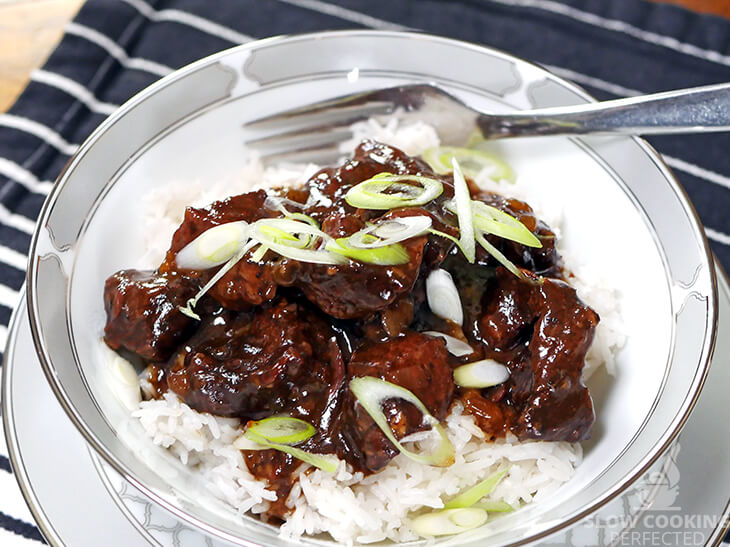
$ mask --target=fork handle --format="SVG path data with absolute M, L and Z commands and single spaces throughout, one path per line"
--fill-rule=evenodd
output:
M 608 101 L 574 106 L 530 110 L 512 114 L 482 115 L 476 121 L 486 138 L 499 138 L 532 135 L 611 134 L 624 134 L 643 135 L 723 131 L 730 130 L 730 83 L 726 83 Z

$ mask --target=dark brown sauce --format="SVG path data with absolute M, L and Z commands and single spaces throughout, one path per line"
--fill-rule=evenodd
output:
M 285 198 L 288 206 L 316 218 L 326 233 L 338 237 L 350 235 L 381 216 L 430 215 L 436 228 L 452 235 L 458 234 L 456 218 L 443 206 L 454 195 L 450 177 L 435 175 L 426 164 L 391 147 L 365 140 L 343 167 L 322 169 L 301 187 L 252 192 L 228 198 L 202 208 L 189 208 L 158 272 L 121 271 L 108 278 L 104 294 L 107 313 L 105 339 L 111 348 L 132 352 L 148 364 L 147 377 L 157 398 L 169 388 L 194 409 L 248 421 L 280 414 L 300 418 L 315 426 L 317 433 L 298 447 L 311 453 L 334 454 L 365 474 L 379 471 L 398 452 L 348 390 L 350 378 L 373 375 L 411 390 L 438 419 L 443 420 L 454 403 L 460 401 L 491 439 L 512 433 L 521 439 L 577 441 L 588 437 L 594 418 L 591 397 L 579 378 L 598 318 L 564 281 L 553 233 L 535 215 L 526 203 L 470 188 L 473 196 L 520 219 L 545 244 L 538 250 L 490 236 L 491 242 L 536 281 L 532 283 L 519 280 L 479 247 L 476 264 L 468 264 L 450 241 L 435 235 L 415 237 L 403 243 L 412 260 L 401 266 L 376 266 L 356 262 L 335 266 L 296 262 L 268 252 L 260 264 L 246 256 L 202 298 L 195 310 L 202 316 L 199 324 L 178 311 L 213 274 L 177 269 L 175 254 L 208 228 L 226 222 L 282 216 L 268 199 Z M 343 199 L 349 187 L 384 171 L 441 178 L 445 193 L 425 206 L 388 212 L 354 209 Z M 244 458 L 252 474 L 266 480 L 279 497 L 263 518 L 284 519 L 289 511 L 286 502 L 301 462 L 276 450 L 244 451 Z M 439 266 L 453 274 L 465 313 L 463 328 L 433 315 L 426 304 L 425 277 Z M 481 390 L 460 388 L 453 383 L 453 367 L 482 358 L 492 358 L 508 366 L 512 377 L 500 386 Z M 387 400 L 383 409 L 397 439 L 423 429 L 423 417 L 413 405 L 401 400 Z M 444 340 L 419 333 L 425 330 L 437 330 L 465 340 L 475 349 L 473 354 L 458 359 L 447 352 Z

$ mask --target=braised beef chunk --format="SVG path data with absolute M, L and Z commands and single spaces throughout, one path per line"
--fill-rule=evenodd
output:
M 384 343 L 365 345 L 354 353 L 348 366 L 348 374 L 350 378 L 369 376 L 377 377 L 407 389 L 420 399 L 432 415 L 440 420 L 444 419 L 453 398 L 454 386 L 452 370 L 448 361 L 449 357 L 443 339 L 412 332 Z M 355 402 L 354 396 L 350 392 L 347 407 L 351 417 L 352 436 L 362 452 L 366 470 L 377 471 L 399 452 L 382 432 L 362 406 Z M 395 436 L 399 439 L 423 429 L 423 415 L 414 405 L 400 399 L 386 401 L 383 409 Z
M 486 348 L 486 355 L 506 364 L 511 372 L 510 379 L 504 385 L 506 389 L 485 390 L 486 398 L 513 410 L 514 421 L 509 428 L 521 439 L 563 440 L 572 442 L 587 438 L 594 419 L 592 401 L 581 379 L 583 365 L 599 319 L 596 313 L 580 301 L 574 289 L 561 280 L 543 278 L 535 283 L 528 284 L 500 267 L 492 288 L 484 294 L 484 310 L 479 322 L 480 337 Z M 488 406 L 479 402 L 475 393 L 467 395 L 467 407 Z
M 274 298 L 277 292 L 278 282 L 275 266 L 269 263 L 259 264 L 249 260 L 250 252 L 221 278 L 211 289 L 208 294 L 227 309 L 243 311 L 251 309 L 252 306 L 259 305 Z
M 339 319 L 361 318 L 385 309 L 400 296 L 410 292 L 418 276 L 426 237 L 417 237 L 402 243 L 411 258 L 406 264 L 389 266 L 379 266 L 352 261 L 344 265 L 301 264 L 295 285 L 302 291 L 307 298 L 327 314 Z
M 280 299 L 276 302 L 259 308 L 253 314 L 225 312 L 205 318 L 195 334 L 168 363 L 167 380 L 169 387 L 194 409 L 224 416 L 233 416 L 245 419 L 260 419 L 278 412 L 284 412 L 317 424 L 337 393 L 344 378 L 344 364 L 332 329 L 305 304 Z
M 194 321 L 180 312 L 178 306 L 185 306 L 188 299 L 194 296 L 199 287 L 198 281 L 193 277 L 173 272 L 160 274 L 153 271 L 122 270 L 109 277 L 105 282 L 104 299 L 107 321 L 105 328 L 105 342 L 113 349 L 118 350 L 123 348 L 132 352 L 149 361 L 165 361 L 195 328 Z

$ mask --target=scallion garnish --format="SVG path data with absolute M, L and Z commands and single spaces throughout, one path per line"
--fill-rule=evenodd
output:
M 454 322 L 460 325 L 463 325 L 463 312 L 460 297 L 457 289 L 449 272 L 442 269 L 438 269 L 430 272 L 426 280 L 426 292 L 427 300 L 430 310 L 437 316 Z
M 454 200 L 460 235 L 459 239 L 460 247 L 465 257 L 469 263 L 474 263 L 476 254 L 475 248 L 474 227 L 470 193 L 468 186 L 456 158 L 452 158 L 453 171 L 454 193 Z
M 205 231 L 184 247 L 176 254 L 175 259 L 176 264 L 179 268 L 195 270 L 205 270 L 223 264 L 232 258 L 248 240 L 249 234 L 249 224 L 244 221 L 235 221 L 211 227 Z
M 178 307 L 182 314 L 200 321 L 200 316 L 194 312 L 194 308 L 201 297 L 205 294 L 230 270 L 236 265 L 249 250 L 255 246 L 258 242 L 254 240 L 249 242 L 224 264 L 200 291 L 192 298 L 188 300 L 185 307 Z
M 491 475 L 485 479 L 444 504 L 443 510 L 423 514 L 411 520 L 411 526 L 414 531 L 423 536 L 454 535 L 482 525 L 488 518 L 487 511 L 504 512 L 513 510 L 512 506 L 502 501 L 488 501 L 478 504 L 480 500 L 492 492 L 509 469 L 506 469 Z
M 476 238 L 477 242 L 492 256 L 509 271 L 519 278 L 526 281 L 530 281 L 530 279 L 513 263 L 500 251 L 486 239 L 482 233 L 477 233 Z
M 470 388 L 485 388 L 500 384 L 506 381 L 510 375 L 509 369 L 502 364 L 490 359 L 485 359 L 478 361 L 463 365 L 454 369 L 454 380 L 457 385 Z
M 444 504 L 445 509 L 467 508 L 473 505 L 493 491 L 497 485 L 507 473 L 508 468 L 491 475 L 485 479 Z
M 344 237 L 333 240 L 329 240 L 324 248 L 328 251 L 360 262 L 383 266 L 404 264 L 410 262 L 410 256 L 405 248 L 401 244 L 396 243 L 381 247 L 373 248 L 367 248 L 357 247 L 352 244 L 349 237 Z
M 475 179 L 484 171 L 492 180 L 499 181 L 504 180 L 514 184 L 515 174 L 511 167 L 497 156 L 483 150 L 470 148 L 445 146 L 427 149 L 421 157 L 438 173 L 445 174 L 452 170 L 452 160 L 457 159 L 462 167 L 465 174 Z
M 410 391 L 398 385 L 373 377 L 358 377 L 351 380 L 349 385 L 352 393 L 385 435 L 401 453 L 417 462 L 440 467 L 448 467 L 454 463 L 455 455 L 454 446 L 448 438 L 443 428 L 436 418 L 432 416 L 423 403 Z M 391 399 L 402 399 L 414 405 L 423 415 L 423 423 L 431 426 L 431 430 L 439 436 L 439 444 L 436 450 L 429 454 L 419 454 L 406 449 L 395 437 L 382 408 L 383 403 Z
M 488 501 L 477 503 L 473 505 L 473 507 L 482 509 L 488 512 L 509 512 L 514 511 L 514 507 L 506 502 L 497 500 L 496 501 L 488 500 Z
M 421 536 L 434 536 L 455 535 L 478 527 L 484 524 L 488 518 L 487 512 L 483 509 L 477 508 L 463 508 L 461 509 L 452 509 L 426 513 L 413 518 L 410 523 L 411 529 Z
M 514 241 L 531 247 L 542 248 L 542 243 L 522 222 L 501 210 L 480 201 L 472 200 L 471 204 L 472 206 L 473 222 L 475 229 L 479 232 L 495 235 L 503 239 Z M 446 203 L 446 208 L 452 212 L 456 212 L 456 207 L 455 202 L 451 201 Z
M 439 196 L 443 191 L 443 184 L 438 179 L 413 175 L 396 175 L 389 173 L 381 173 L 356 185 L 349 190 L 345 196 L 346 202 L 353 207 L 369 209 L 383 210 L 424 205 Z
M 247 441 L 251 441 L 263 447 L 277 450 L 288 454 L 300 460 L 310 464 L 329 473 L 334 473 L 337 469 L 340 460 L 335 455 L 317 454 L 311 453 L 287 444 L 279 443 L 271 441 L 249 430 L 247 430 L 243 435 L 234 441 L 233 446 L 239 449 L 244 450 L 250 449 Z
M 440 337 L 444 339 L 446 343 L 446 349 L 453 355 L 460 357 L 470 354 L 474 352 L 473 348 L 465 342 L 459 339 L 443 333 L 435 331 L 425 331 L 422 333 L 434 337 Z
M 300 419 L 284 416 L 268 417 L 258 421 L 252 421 L 247 424 L 247 430 L 264 438 L 269 441 L 289 445 L 300 443 L 308 439 L 314 435 L 316 431 L 312 425 L 305 421 Z
M 409 239 L 423 234 L 427 232 L 431 225 L 432 221 L 431 217 L 420 215 L 416 216 L 401 217 L 384 220 L 372 225 L 349 236 L 349 241 L 351 246 L 364 249 L 383 247 Z
M 260 243 L 268 249 L 284 257 L 304 262 L 324 264 L 341 264 L 346 263 L 346 259 L 323 248 L 323 243 L 329 242 L 331 238 L 317 227 L 308 222 L 286 218 L 272 218 L 270 219 L 262 219 L 251 225 L 250 237 Z

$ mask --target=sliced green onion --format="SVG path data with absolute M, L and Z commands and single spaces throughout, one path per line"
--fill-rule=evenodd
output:
M 473 348 L 465 342 L 459 339 L 443 333 L 435 331 L 425 331 L 422 333 L 434 337 L 442 337 L 446 342 L 446 348 L 448 352 L 456 356 L 460 357 L 471 354 L 474 352 Z
M 280 255 L 289 258 L 303 262 L 326 264 L 342 264 L 347 262 L 344 257 L 321 248 L 313 248 L 317 243 L 331 241 L 330 237 L 315 226 L 307 222 L 284 218 L 276 218 L 274 219 L 262 219 L 251 225 L 250 237 Z
M 475 259 L 475 247 L 473 219 L 470 193 L 466 182 L 457 160 L 453 157 L 452 161 L 453 169 L 454 193 L 454 199 L 456 212 L 460 233 L 459 241 L 461 250 L 469 263 L 474 263 Z
M 313 218 L 303 213 L 296 212 L 292 213 L 287 211 L 284 213 L 286 218 L 299 221 L 305 222 L 311 225 L 316 228 L 320 227 L 318 222 Z
M 489 234 L 493 234 L 504 239 L 508 239 L 531 247 L 542 248 L 542 243 L 522 222 L 503 211 L 479 201 L 472 201 L 474 225 L 476 229 Z
M 314 435 L 316 431 L 312 425 L 303 420 L 289 417 L 282 416 L 280 417 L 272 417 L 256 421 L 249 422 L 246 429 L 264 438 L 268 441 L 290 445 L 299 443 L 308 439 Z
M 349 385 L 352 393 L 382 431 L 398 450 L 409 458 L 420 463 L 441 467 L 447 467 L 453 464 L 455 460 L 455 451 L 453 445 L 446 435 L 445 431 L 436 418 L 431 415 L 423 403 L 410 391 L 398 385 L 373 377 L 358 377 L 351 380 Z M 389 425 L 382 408 L 383 403 L 390 399 L 402 399 L 414 405 L 422 414 L 424 423 L 431 426 L 431 431 L 436 432 L 439 438 L 439 446 L 434 452 L 424 455 L 407 450 L 395 437 Z
M 487 240 L 482 233 L 478 232 L 476 235 L 476 239 L 479 244 L 492 256 L 501 264 L 512 273 L 519 278 L 526 281 L 530 281 L 530 279 L 513 263 L 502 253 Z
M 464 173 L 473 178 L 484 172 L 493 180 L 498 182 L 504 180 L 511 183 L 515 183 L 515 174 L 511 167 L 497 156 L 486 151 L 478 149 L 446 146 L 427 149 L 423 154 L 423 159 L 438 173 L 444 174 L 451 171 L 452 160 L 457 159 L 462 166 Z
M 509 512 L 514 511 L 514 507 L 511 505 L 503 501 L 495 501 L 489 500 L 484 502 L 476 503 L 471 507 L 480 508 L 488 512 Z
M 310 464 L 329 473 L 334 473 L 337 469 L 340 460 L 335 456 L 322 454 L 314 454 L 286 444 L 270 441 L 263 437 L 249 430 L 247 430 L 243 435 L 234 441 L 233 446 L 239 449 L 244 450 L 250 449 L 246 441 L 252 441 L 266 448 L 274 449 L 288 454 L 300 460 Z
M 485 359 L 457 367 L 454 371 L 454 380 L 457 385 L 470 388 L 485 388 L 500 384 L 506 381 L 510 377 L 510 373 L 506 366 L 490 359 Z
M 352 247 L 366 249 L 384 247 L 414 237 L 424 234 L 430 228 L 432 221 L 431 217 L 421 215 L 417 216 L 402 217 L 381 221 L 355 233 L 349 236 L 349 242 Z
M 250 260 L 257 263 L 261 262 L 267 251 L 269 250 L 267 246 L 261 245 L 251 254 Z
M 411 175 L 396 175 L 389 173 L 382 173 L 362 182 L 351 188 L 345 196 L 346 203 L 358 208 L 382 210 L 423 205 L 438 197 L 443 191 L 443 184 L 439 180 L 427 177 Z
M 453 509 L 427 513 L 416 517 L 412 519 L 410 525 L 412 530 L 421 536 L 434 536 L 455 535 L 478 527 L 484 524 L 488 518 L 486 511 L 479 508 L 463 508 L 461 509 Z
M 224 264 L 200 291 L 192 298 L 188 300 L 185 307 L 178 307 L 182 314 L 200 321 L 200 316 L 194 312 L 194 308 L 201 297 L 205 294 L 230 270 L 238 263 L 247 252 L 258 243 L 255 241 L 249 241 L 245 246 L 236 253 L 228 262 Z
M 248 240 L 249 224 L 244 221 L 236 221 L 214 226 L 206 230 L 177 253 L 175 260 L 177 267 L 194 270 L 205 270 L 224 263 L 232 258 Z
M 442 269 L 438 269 L 430 272 L 426 280 L 426 292 L 427 300 L 430 310 L 437 316 L 454 322 L 460 325 L 463 325 L 463 312 L 460 297 L 457 289 L 449 272 Z
M 456 497 L 444 504 L 445 509 L 467 508 L 473 505 L 493 491 L 497 485 L 507 473 L 508 469 L 506 469 L 491 475 L 485 479 Z
M 395 243 L 384 247 L 372 248 L 360 248 L 352 245 L 349 237 L 344 237 L 333 240 L 329 240 L 325 246 L 325 250 L 361 262 L 383 266 L 403 264 L 410 262 L 410 256 L 406 249 L 399 243 Z

